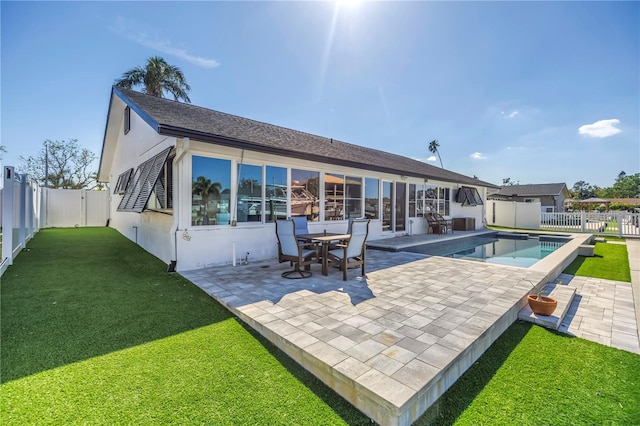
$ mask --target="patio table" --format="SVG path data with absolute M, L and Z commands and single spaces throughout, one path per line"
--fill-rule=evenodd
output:
M 351 234 L 345 234 L 329 233 L 323 232 L 325 233 L 303 234 L 296 235 L 296 238 L 303 239 L 313 242 L 318 242 L 322 244 L 322 252 L 321 256 L 322 262 L 322 275 L 328 276 L 328 263 L 327 256 L 330 243 L 336 241 L 342 241 L 347 240 L 351 238 Z

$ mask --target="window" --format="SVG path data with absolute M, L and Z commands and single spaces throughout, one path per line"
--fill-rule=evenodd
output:
M 324 177 L 325 192 L 324 193 L 325 197 L 324 202 L 325 202 L 324 211 L 325 209 L 324 218 L 326 220 L 340 220 L 344 219 L 344 186 L 345 188 L 344 179 L 344 175 L 326 173 Z
M 379 219 L 379 208 L 380 204 L 379 193 L 379 180 L 374 178 L 365 178 L 365 209 L 364 216 L 369 219 Z
M 438 190 L 438 212 L 442 215 L 448 216 L 450 213 L 450 189 L 448 188 L 440 187 Z
M 319 211 L 320 207 L 319 202 L 319 172 L 305 170 L 291 169 L 291 216 L 306 216 L 309 221 L 319 221 Z
M 462 186 L 458 191 L 456 197 L 456 202 L 461 203 L 463 206 L 468 205 L 470 206 L 483 205 L 483 202 L 477 189 L 472 187 L 468 187 Z
M 279 219 L 286 219 L 287 215 L 287 169 L 285 168 L 272 166 L 266 166 L 265 197 L 265 204 L 266 222 L 274 222 Z
M 230 223 L 231 164 L 230 160 L 193 156 L 192 159 L 192 225 L 196 226 L 203 225 L 226 225 Z
M 445 187 L 438 187 L 425 185 L 418 195 L 418 200 L 420 200 L 423 194 L 424 198 L 422 212 L 436 212 L 442 215 L 446 216 L 450 214 L 450 189 Z
M 417 185 L 415 184 L 409 184 L 409 191 L 408 195 L 409 201 L 409 217 L 415 217 L 417 216 L 416 195 Z
M 171 210 L 173 207 L 173 161 L 176 156 L 173 156 L 168 158 L 160 173 L 147 204 L 147 209 L 154 210 Z
M 131 125 L 131 120 L 130 107 L 126 105 L 124 112 L 124 133 L 125 135 L 129 133 Z
M 359 218 L 363 217 L 362 210 L 362 178 L 358 177 L 346 176 L 345 181 L 345 218 Z
M 127 211 L 140 213 L 145 209 L 154 189 L 167 160 L 172 147 L 171 146 L 150 159 L 139 165 L 117 209 L 119 211 Z
M 237 207 L 237 222 L 260 222 L 262 219 L 262 167 L 253 165 L 242 164 L 238 164 L 238 184 Z
M 394 231 L 404 231 L 405 229 L 406 201 L 407 184 L 403 182 L 396 182 L 395 201 L 395 226 Z
M 124 194 L 126 191 L 133 173 L 133 168 L 130 168 L 130 169 L 123 173 L 119 176 L 113 192 L 115 194 Z

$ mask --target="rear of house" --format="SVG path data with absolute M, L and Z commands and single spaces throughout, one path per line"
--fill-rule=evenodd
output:
M 110 225 L 177 270 L 187 270 L 216 265 L 231 264 L 234 257 L 255 260 L 277 258 L 274 220 L 295 216 L 307 216 L 310 231 L 345 232 L 349 218 L 366 217 L 371 219 L 369 238 L 374 239 L 429 232 L 424 214 L 433 210 L 449 218 L 464 217 L 477 228 L 483 227 L 485 216 L 484 202 L 488 189 L 498 189 L 492 184 L 405 157 L 157 97 L 113 87 L 111 96 L 99 171 L 99 181 L 108 183 L 111 193 Z

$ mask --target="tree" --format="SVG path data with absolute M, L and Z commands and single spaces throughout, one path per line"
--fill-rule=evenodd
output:
M 87 149 L 79 146 L 77 139 L 56 141 L 45 140 L 38 156 L 19 157 L 22 163 L 21 171 L 28 174 L 42 185 L 53 188 L 68 189 L 78 189 L 85 188 L 92 189 L 97 186 L 97 172 L 89 168 L 97 158 L 95 154 Z M 45 175 L 48 168 L 48 176 Z
M 509 178 L 504 178 L 502 181 L 503 186 L 508 186 L 519 185 L 519 181 L 513 181 Z
M 7 152 L 5 147 L 1 145 L 0 146 L 0 161 L 2 161 L 2 154 Z
M 209 220 L 207 212 L 207 207 L 210 196 L 213 196 L 215 200 L 220 198 L 222 185 L 218 182 L 211 183 L 211 180 L 203 176 L 198 176 L 195 181 L 192 182 L 192 194 L 201 196 L 201 211 L 203 224 L 207 225 Z
M 640 172 L 633 175 L 626 175 L 623 171 L 618 177 L 618 178 L 611 189 L 611 198 L 633 198 L 640 197 Z
M 437 140 L 432 140 L 429 144 L 428 148 L 430 152 L 437 155 L 439 159 L 441 164 L 441 168 L 443 168 L 443 164 L 442 161 L 438 148 L 440 146 Z
M 191 103 L 187 93 L 191 89 L 182 72 L 178 67 L 170 65 L 161 57 L 149 57 L 145 67 L 136 67 L 125 72 L 120 79 L 116 80 L 114 84 L 118 87 L 130 89 L 135 86 L 143 86 L 143 92 L 156 97 L 163 97 L 165 91 L 173 95 L 175 100 L 183 99 L 186 103 Z
M 584 181 L 578 181 L 573 185 L 572 190 L 572 198 L 581 199 L 585 199 L 593 197 L 596 195 L 595 190 L 590 184 Z

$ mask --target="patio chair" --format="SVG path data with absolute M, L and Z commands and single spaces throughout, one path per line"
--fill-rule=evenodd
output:
M 432 234 L 437 234 L 435 233 L 441 234 L 443 230 L 443 224 L 437 220 L 437 218 L 430 212 L 429 212 L 425 214 L 425 220 L 426 218 L 428 225 L 427 232 L 428 234 L 430 230 Z
M 345 244 L 338 244 L 336 249 L 328 250 L 327 257 L 329 262 L 337 263 L 343 272 L 343 281 L 347 281 L 347 268 L 361 265 L 361 275 L 365 277 L 366 261 L 366 240 L 368 235 L 369 219 L 363 220 L 354 220 L 351 224 L 350 231 L 351 237 Z
M 276 234 L 278 242 L 278 259 L 279 263 L 290 261 L 294 265 L 294 270 L 284 272 L 281 274 L 283 278 L 294 279 L 307 278 L 311 276 L 310 265 L 318 262 L 318 244 L 301 242 L 296 239 L 295 232 L 295 224 L 293 220 L 276 220 Z M 302 266 L 306 270 L 300 270 Z
M 447 219 L 442 216 L 438 213 L 433 213 L 434 216 L 438 222 L 441 226 L 444 233 L 448 233 L 450 230 L 453 234 L 453 227 L 452 229 L 453 222 L 451 219 Z
M 293 220 L 295 224 L 295 233 L 296 235 L 303 234 L 309 234 L 308 227 L 308 220 L 306 216 L 294 216 L 290 218 Z

